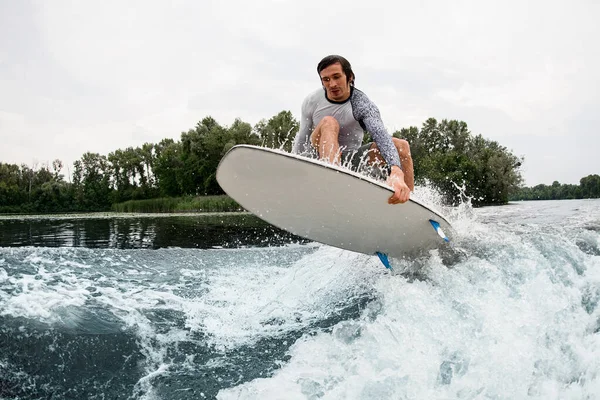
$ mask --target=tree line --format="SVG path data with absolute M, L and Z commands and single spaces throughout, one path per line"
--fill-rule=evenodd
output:
M 230 148 L 238 144 L 252 144 L 290 151 L 294 137 L 299 129 L 299 124 L 290 111 L 283 111 L 268 119 L 264 119 L 253 126 L 237 118 L 230 126 L 223 126 L 210 116 L 204 118 L 193 128 L 181 133 L 179 140 L 166 138 L 157 143 L 145 143 L 139 147 L 118 149 L 106 155 L 88 152 L 75 162 L 66 180 L 63 163 L 58 159 L 48 164 L 30 166 L 0 163 L 0 212 L 24 213 L 41 212 L 100 211 L 110 210 L 111 205 L 125 201 L 168 197 L 214 195 L 224 194 L 215 177 L 218 162 Z M 456 203 L 465 195 L 471 197 L 474 204 L 503 204 L 519 191 L 522 180 L 519 168 L 523 160 L 496 142 L 471 133 L 464 121 L 427 119 L 420 129 L 413 126 L 394 132 L 394 136 L 406 139 L 410 142 L 417 184 L 428 183 L 438 188 L 449 203 Z
M 510 200 L 516 201 L 521 200 L 548 200 L 573 199 L 600 198 L 600 175 L 592 174 L 580 179 L 579 185 L 569 184 L 560 184 L 557 180 L 550 185 L 541 184 L 531 187 L 522 187 L 510 197 Z
M 518 190 L 523 181 L 520 170 L 523 160 L 495 141 L 485 139 L 481 134 L 473 135 L 464 121 L 446 120 L 438 121 L 432 117 L 425 121 L 420 129 L 411 126 L 394 133 L 394 136 L 408 140 L 413 158 L 416 181 L 421 184 L 430 183 L 440 191 L 448 204 L 457 204 L 469 197 L 474 205 L 506 204 L 510 196 Z
M 118 149 L 106 155 L 87 151 L 76 161 L 66 179 L 63 162 L 59 160 L 34 166 L 0 163 L 0 213 L 37 213 L 83 211 L 109 211 L 112 205 L 126 201 L 170 197 L 213 195 L 223 194 L 215 176 L 218 164 L 223 155 L 236 144 L 249 144 L 291 149 L 291 140 L 300 127 L 290 111 L 283 111 L 268 120 L 262 120 L 253 126 L 237 118 L 231 126 L 223 126 L 210 116 L 203 119 L 192 129 L 181 133 L 179 140 L 166 138 L 157 143 L 144 143 L 141 147 Z

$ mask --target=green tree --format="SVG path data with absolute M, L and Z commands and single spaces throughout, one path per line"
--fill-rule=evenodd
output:
M 109 209 L 111 203 L 110 199 L 111 191 L 111 178 L 112 170 L 106 156 L 103 156 L 97 153 L 85 152 L 81 159 L 75 162 L 74 177 L 74 186 L 77 193 L 76 198 L 76 203 L 79 209 L 87 211 L 100 211 Z
M 19 206 L 27 201 L 26 191 L 22 189 L 24 181 L 20 167 L 14 164 L 8 164 L 0 163 L 0 212 L 15 212 Z
M 183 191 L 180 178 L 183 172 L 182 147 L 181 142 L 176 142 L 172 139 L 164 139 L 154 146 L 155 156 L 153 169 L 159 196 L 166 196 L 177 197 L 182 195 Z
M 35 201 L 33 208 L 35 212 L 64 212 L 73 210 L 72 197 L 69 189 L 69 185 L 63 181 L 52 180 L 44 183 L 40 186 L 39 190 L 36 194 Z
M 539 184 L 533 187 L 522 187 L 510 197 L 510 200 L 552 200 L 571 199 L 594 198 L 600 198 L 600 175 L 590 175 L 580 179 L 580 185 L 566 184 L 562 184 L 556 180 L 550 185 Z
M 211 195 L 224 194 L 216 180 L 216 171 L 220 161 L 226 153 L 234 146 L 240 144 L 247 144 L 258 145 L 260 141 L 259 137 L 253 130 L 251 125 L 237 118 L 231 126 L 224 128 L 214 126 L 202 136 L 204 147 L 207 153 L 203 167 L 203 177 L 202 194 Z
M 284 150 L 288 152 L 292 150 L 293 141 L 299 129 L 299 124 L 290 111 L 282 111 L 267 121 L 263 119 L 256 124 L 254 130 L 262 141 L 262 145 L 266 147 Z
M 464 196 L 472 197 L 473 204 L 499 204 L 507 202 L 510 194 L 517 190 L 522 181 L 519 170 L 522 160 L 517 157 L 496 142 L 487 140 L 480 135 L 472 136 L 465 121 L 443 120 L 439 123 L 435 118 L 428 118 L 420 129 L 412 127 L 395 132 L 394 136 L 406 139 L 410 144 L 416 181 L 421 184 L 429 181 L 443 193 L 449 203 L 456 203 Z M 460 190 L 464 187 L 464 193 Z
M 595 174 L 593 175 L 589 175 L 585 177 L 580 180 L 581 193 L 584 198 L 600 198 L 600 175 Z
M 153 151 L 155 146 L 151 143 L 144 143 L 141 148 L 138 148 L 138 152 L 142 160 L 144 166 L 145 182 L 148 190 L 151 190 L 155 188 L 155 181 L 153 169 L 153 165 L 155 159 Z
M 226 130 L 221 126 L 211 117 L 206 117 L 197 124 L 195 128 L 181 134 L 182 151 L 181 158 L 183 165 L 179 180 L 183 193 L 191 195 L 205 194 L 205 183 L 212 172 L 210 167 L 214 162 L 213 160 L 224 146 L 226 141 L 225 136 Z

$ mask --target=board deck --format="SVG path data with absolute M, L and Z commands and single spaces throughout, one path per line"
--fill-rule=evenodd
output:
M 426 206 L 412 199 L 403 204 L 391 205 L 386 202 L 394 191 L 383 183 L 358 173 L 317 160 L 272 149 L 248 145 L 236 145 L 222 159 L 217 170 L 216 178 L 223 190 L 244 208 L 270 224 L 307 239 L 344 249 L 372 255 L 379 253 L 393 257 L 401 257 L 438 247 L 448 241 L 451 227 L 446 219 Z

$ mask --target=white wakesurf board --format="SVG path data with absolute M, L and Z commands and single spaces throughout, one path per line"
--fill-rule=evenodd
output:
M 412 199 L 402 204 L 391 205 L 386 202 L 393 192 L 386 184 L 348 169 L 317 160 L 273 149 L 248 145 L 236 145 L 224 156 L 217 169 L 216 178 L 223 190 L 244 208 L 272 225 L 304 238 L 343 249 L 379 256 L 386 267 L 390 268 L 387 256 L 399 258 L 438 247 L 450 240 L 451 227 L 446 219 L 426 206 Z

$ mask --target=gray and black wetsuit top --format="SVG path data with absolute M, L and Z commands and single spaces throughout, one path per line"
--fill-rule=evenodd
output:
M 376 105 L 361 91 L 351 86 L 351 96 L 343 102 L 335 102 L 327 99 L 325 89 L 320 89 L 307 96 L 302 105 L 300 129 L 294 140 L 292 152 L 298 154 L 314 154 L 310 140 L 310 135 L 323 117 L 332 116 L 338 121 L 340 127 L 339 138 L 339 145 L 343 153 L 356 152 L 361 146 L 365 131 L 369 132 L 388 166 L 400 166 L 399 156 L 391 137 L 385 128 Z

